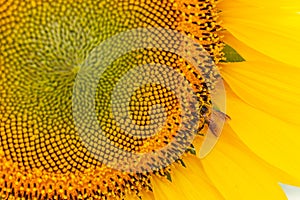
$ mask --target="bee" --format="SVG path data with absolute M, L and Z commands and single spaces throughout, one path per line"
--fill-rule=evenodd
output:
M 205 123 L 208 125 L 208 129 L 203 143 L 200 149 L 199 156 L 200 158 L 204 158 L 213 148 L 217 142 L 220 136 L 225 122 L 231 119 L 227 114 L 223 112 L 219 109 L 215 107 L 212 107 L 211 114 L 207 115 L 208 108 L 204 106 L 203 107 L 205 108 L 201 108 L 202 115 L 205 119 Z
M 219 110 L 217 110 L 213 109 L 210 117 L 205 121 L 208 125 L 209 129 L 209 133 L 210 131 L 215 137 L 219 137 L 223 127 L 225 121 L 231 120 L 230 116 L 229 116 L 225 113 Z

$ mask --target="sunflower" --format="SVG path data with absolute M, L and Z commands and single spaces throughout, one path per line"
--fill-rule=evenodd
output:
M 77 0 L 37 1 L 0 0 L 0 195 L 4 199 L 287 199 L 278 182 L 300 186 L 300 162 L 298 154 L 300 124 L 298 116 L 300 105 L 300 85 L 298 79 L 300 72 L 297 56 L 300 52 L 299 28 L 300 16 L 300 2 L 293 0 L 261 1 L 231 0 L 189 0 L 140 1 L 122 0 Z

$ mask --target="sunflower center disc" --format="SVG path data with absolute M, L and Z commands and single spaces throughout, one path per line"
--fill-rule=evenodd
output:
M 73 115 L 78 132 L 85 146 L 92 155 L 101 162 L 112 168 L 128 172 L 143 172 L 156 171 L 165 167 L 178 160 L 190 145 L 200 128 L 204 126 L 205 120 L 202 115 L 209 115 L 210 110 L 203 112 L 202 106 L 210 104 L 213 86 L 218 81 L 218 77 L 208 78 L 204 68 L 209 68 L 217 74 L 217 69 L 205 50 L 192 40 L 175 31 L 159 28 L 145 28 L 143 29 L 135 29 L 121 33 L 106 40 L 94 49 L 83 63 L 76 77 L 73 94 Z M 172 56 L 181 57 L 185 62 L 198 67 L 187 67 L 184 63 L 179 62 L 172 66 L 154 63 L 156 57 L 151 54 L 165 55 L 164 60 L 170 60 Z M 150 64 L 144 64 L 146 60 Z M 198 95 L 202 93 L 202 98 Z

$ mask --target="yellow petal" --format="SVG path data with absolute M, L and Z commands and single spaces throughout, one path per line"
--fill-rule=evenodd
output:
M 143 192 L 142 190 L 141 195 L 142 200 L 155 200 L 153 192 Z
M 300 130 L 299 126 L 288 123 L 274 117 L 249 105 L 240 99 L 231 91 L 227 88 L 227 113 L 231 118 L 229 123 L 233 129 L 241 139 L 253 152 L 271 164 L 281 169 L 294 177 L 298 178 L 300 181 L 300 161 L 299 157 L 300 135 Z M 280 109 L 278 112 L 282 112 Z
M 125 196 L 125 200 L 138 200 L 138 196 L 137 196 L 134 194 L 126 194 Z
M 262 199 L 270 199 L 275 200 L 286 199 L 285 195 L 278 183 L 281 180 L 277 180 L 276 170 L 267 165 L 241 143 L 239 139 L 234 134 L 229 125 L 225 125 L 225 128 L 216 146 L 210 154 L 202 160 L 203 165 L 207 174 L 224 197 L 226 199 L 241 199 L 245 200 Z
M 167 180 L 163 179 L 160 177 L 153 176 L 152 181 L 154 197 L 155 197 L 155 200 L 176 199 L 185 199 L 185 196 L 181 193 L 179 192 L 177 188 L 176 188 Z
M 244 43 L 239 40 L 228 31 L 223 31 L 224 39 L 223 37 L 224 42 L 232 47 L 232 48 L 236 50 L 238 54 L 242 56 L 245 60 L 249 61 L 253 61 L 262 60 L 270 62 L 274 62 L 278 63 L 278 61 L 275 61 L 270 57 L 261 53 L 254 49 L 248 46 Z
M 254 62 L 228 63 L 224 64 L 222 68 L 222 75 L 233 91 L 243 100 L 254 107 L 286 121 L 292 123 L 300 125 L 299 115 L 300 111 L 300 78 L 299 80 L 300 69 L 291 67 L 289 65 L 278 63 L 274 63 L 258 61 L 252 61 Z
M 173 168 L 171 176 L 172 178 L 172 182 L 155 176 L 153 178 L 153 185 L 154 195 L 156 200 L 177 199 L 191 200 L 208 199 L 206 200 L 224 199 L 212 184 L 204 172 L 199 159 L 194 156 L 186 156 L 183 160 L 186 165 L 186 168 L 182 166 L 177 165 Z
M 264 0 L 260 1 L 234 0 L 229 1 L 231 2 L 225 1 L 222 2 L 217 6 L 222 9 L 221 15 L 224 22 L 228 20 L 243 20 L 247 23 L 254 23 L 258 25 L 262 28 L 287 34 L 295 39 L 299 41 L 300 38 L 296 37 L 300 34 L 294 31 L 300 30 L 299 23 L 300 18 L 299 13 L 300 9 L 300 5 L 299 1 L 292 0 L 288 1 L 283 1 L 279 0 L 270 2 Z
M 253 3 L 249 3 L 249 1 L 224 1 L 219 5 L 222 10 L 221 18 L 223 22 L 223 26 L 237 38 L 249 46 L 273 58 L 286 63 L 298 66 L 298 56 L 300 52 L 300 13 L 299 15 L 300 10 L 299 3 L 290 2 L 290 4 L 284 3 L 278 3 L 272 6 L 273 2 L 269 2 L 271 6 L 267 6 L 266 3 L 257 4 Z
M 258 8 L 274 8 L 295 9 L 299 9 L 300 7 L 300 2 L 296 0 L 278 0 L 274 1 L 270 0 L 251 0 L 253 1 L 245 0 L 231 0 L 230 3 L 229 3 L 225 1 L 221 1 L 220 4 L 224 5 L 231 8 L 238 5 L 245 5 Z

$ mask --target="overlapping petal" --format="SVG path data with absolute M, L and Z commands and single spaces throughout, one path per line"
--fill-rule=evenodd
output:
M 199 159 L 194 156 L 186 156 L 183 160 L 186 166 L 187 167 L 180 166 L 176 164 L 172 171 L 171 178 L 172 176 L 172 183 L 168 180 L 153 176 L 153 185 L 154 195 L 156 200 L 175 199 L 180 199 L 191 200 L 200 199 L 219 200 L 224 199 L 212 183 L 205 173 L 201 163 Z
M 287 199 L 284 193 L 281 189 L 278 183 L 280 180 L 280 174 L 277 169 L 269 166 L 264 161 L 260 159 L 247 148 L 238 138 L 227 123 L 220 139 L 215 148 L 207 157 L 202 160 L 205 171 L 218 189 L 221 192 L 225 199 L 247 199 L 251 200 L 256 199 L 275 199 L 273 200 Z
M 299 126 L 286 122 L 271 115 L 252 106 L 245 102 L 235 95 L 232 91 L 228 90 L 227 101 L 227 113 L 231 116 L 231 120 L 229 122 L 232 128 L 246 145 L 255 153 L 266 161 L 288 173 L 300 180 L 300 159 L 298 159 L 300 142 L 300 130 Z
M 222 11 L 221 18 L 223 22 L 223 27 L 240 40 L 249 46 L 273 58 L 286 63 L 297 66 L 299 65 L 298 56 L 300 52 L 300 40 L 299 36 L 300 26 L 300 5 L 298 1 L 281 1 L 271 2 L 266 0 L 262 1 L 254 1 L 234 0 L 232 1 L 224 1 L 218 5 Z
M 281 63 L 275 63 L 263 61 L 249 61 L 251 62 L 231 63 L 224 64 L 222 74 L 224 78 L 231 88 L 241 99 L 259 110 L 263 111 L 287 122 L 300 125 L 299 117 L 300 109 L 300 80 L 298 77 L 300 73 L 300 69 L 291 67 L 291 66 Z M 255 119 L 255 116 L 251 117 Z

